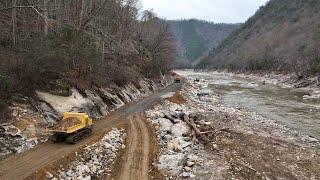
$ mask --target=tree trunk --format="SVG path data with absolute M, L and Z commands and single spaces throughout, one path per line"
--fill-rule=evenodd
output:
M 16 8 L 13 8 L 12 11 L 12 34 L 13 46 L 16 46 Z M 12 6 L 15 7 L 17 3 L 17 0 L 12 0 Z
M 78 28 L 79 26 L 79 30 L 80 29 L 82 25 L 83 21 L 83 17 L 85 4 L 85 0 L 82 0 L 81 7 L 80 16 L 80 20 Z
M 103 40 L 102 45 L 102 52 L 101 65 L 103 65 L 105 54 L 104 56 L 105 50 L 105 44 Z
M 44 22 L 45 20 L 44 27 L 44 33 L 46 37 L 48 34 L 48 0 L 44 0 Z

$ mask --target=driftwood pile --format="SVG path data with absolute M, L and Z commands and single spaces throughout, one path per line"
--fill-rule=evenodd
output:
M 168 119 L 173 122 L 175 118 L 178 118 L 182 120 L 188 124 L 191 130 L 192 139 L 193 143 L 194 144 L 196 140 L 197 139 L 201 140 L 204 144 L 211 142 L 211 140 L 213 140 L 217 131 L 215 131 L 215 129 L 211 123 L 204 120 L 205 119 L 203 115 L 200 113 L 192 113 L 188 115 L 184 113 L 182 113 L 177 116 L 179 117 L 175 117 L 168 115 L 166 115 L 165 118 Z

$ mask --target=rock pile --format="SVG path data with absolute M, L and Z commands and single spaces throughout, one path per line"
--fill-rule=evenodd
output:
M 192 133 L 193 131 L 189 124 L 184 121 L 185 117 L 190 115 L 190 109 L 184 105 L 180 105 L 170 102 L 166 100 L 160 105 L 156 106 L 153 110 L 147 111 L 148 120 L 152 122 L 155 127 L 157 131 L 157 138 L 161 148 L 161 153 L 158 160 L 157 165 L 158 169 L 164 172 L 170 177 L 178 177 L 178 176 L 186 178 L 189 177 L 194 177 L 192 170 L 193 166 L 197 164 L 201 164 L 201 159 L 194 154 L 195 150 L 199 149 L 200 145 L 197 139 L 192 139 Z
M 90 146 L 85 147 L 83 152 L 81 154 L 77 154 L 76 160 L 72 162 L 68 168 L 66 169 L 61 168 L 57 173 L 56 177 L 49 172 L 46 172 L 48 179 L 71 179 L 88 180 L 98 178 L 106 175 L 111 172 L 111 167 L 116 157 L 117 153 L 120 148 L 124 148 L 124 140 L 126 136 L 123 130 L 113 129 L 101 139 L 102 140 Z
M 25 136 L 22 133 L 18 128 L 12 125 L 8 124 L 3 124 L 1 125 L 0 126 L 0 159 L 2 159 L 6 157 L 11 154 L 17 153 L 21 153 L 22 152 L 32 148 L 42 141 L 35 138 L 29 139 Z

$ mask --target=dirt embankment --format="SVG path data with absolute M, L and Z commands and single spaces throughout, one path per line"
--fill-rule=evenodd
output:
M 64 112 L 86 112 L 92 119 L 100 119 L 112 112 L 129 103 L 143 98 L 168 86 L 172 81 L 171 75 L 162 77 L 156 84 L 154 81 L 146 79 L 140 81 L 139 86 L 132 84 L 128 84 L 122 87 L 114 86 L 111 88 L 93 88 L 83 91 L 71 87 L 69 95 L 63 95 L 58 93 L 54 90 L 51 92 L 44 92 L 36 91 L 37 96 L 29 97 L 21 95 L 15 95 L 13 99 L 15 99 L 9 107 L 12 114 L 12 119 L 6 119 L 7 124 L 0 124 L 0 132 L 2 136 L 0 138 L 2 149 L 0 153 L 0 159 L 4 159 L 13 154 L 20 153 L 35 147 L 37 145 L 47 141 L 49 134 L 46 128 L 50 128 L 61 120 Z M 19 129 L 20 134 L 16 134 L 13 138 L 11 132 L 7 130 L 9 126 L 14 126 Z

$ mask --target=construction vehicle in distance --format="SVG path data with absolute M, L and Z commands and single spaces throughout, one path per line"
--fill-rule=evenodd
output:
M 174 79 L 174 82 L 177 83 L 181 83 L 181 77 L 176 75 Z
M 85 113 L 80 113 L 67 112 L 63 113 L 63 118 L 60 123 L 54 126 L 50 131 L 53 134 L 51 138 L 53 142 L 57 143 L 61 142 L 65 142 L 65 141 L 70 144 L 74 144 L 84 138 L 90 135 L 92 130 L 93 123 L 91 118 Z

